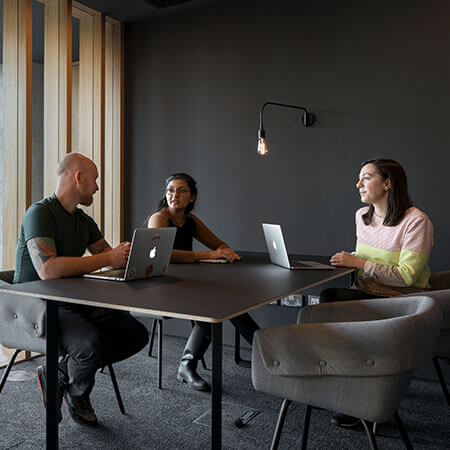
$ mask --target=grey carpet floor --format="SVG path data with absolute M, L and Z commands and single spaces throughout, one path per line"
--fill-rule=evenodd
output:
M 63 405 L 63 421 L 60 426 L 60 449 L 209 449 L 210 429 L 206 419 L 196 420 L 210 408 L 210 394 L 191 390 L 176 380 L 175 374 L 185 339 L 166 336 L 164 340 L 163 373 L 163 390 L 156 389 L 157 364 L 155 359 L 147 357 L 146 349 L 133 357 L 114 366 L 127 413 L 126 417 L 120 413 L 108 374 L 98 374 L 91 399 L 101 424 L 97 429 L 85 428 L 73 422 Z M 281 400 L 255 391 L 252 386 L 249 369 L 238 367 L 233 363 L 233 348 L 224 346 L 223 396 L 224 406 L 223 449 L 269 449 Z M 37 365 L 42 364 L 43 357 L 15 366 L 13 376 L 25 381 L 8 381 L 0 398 L 0 449 L 45 449 L 45 417 L 34 372 Z M 439 384 L 432 381 L 414 380 L 400 406 L 399 412 L 416 450 L 450 449 L 450 409 L 445 402 Z M 331 411 L 314 410 L 312 415 L 308 449 L 360 449 L 369 448 L 363 429 L 345 430 L 330 425 Z M 305 406 L 294 404 L 289 411 L 279 449 L 299 448 L 303 424 Z M 404 448 L 394 423 L 390 422 L 380 427 L 377 439 L 379 449 L 400 449 Z M 243 428 L 236 428 L 232 421 L 248 409 L 256 409 L 261 412 Z M 202 369 L 201 374 L 210 381 L 211 373 Z M 243 349 L 243 356 L 249 358 L 250 352 Z

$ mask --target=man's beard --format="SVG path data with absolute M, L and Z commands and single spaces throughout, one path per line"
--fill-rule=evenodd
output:
M 93 202 L 93 195 L 89 195 L 91 196 L 88 198 L 82 199 L 82 201 L 80 201 L 80 204 L 87 207 L 91 206 Z

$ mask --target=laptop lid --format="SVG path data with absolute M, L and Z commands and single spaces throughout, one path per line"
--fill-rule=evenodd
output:
M 269 253 L 270 259 L 272 263 L 289 269 L 291 268 L 288 255 L 285 244 L 284 238 L 282 233 L 281 226 L 277 224 L 269 224 L 263 223 L 262 225 L 267 247 Z
M 134 230 L 130 251 L 126 267 L 123 273 L 118 276 L 116 270 L 111 271 L 111 273 L 99 271 L 85 275 L 86 277 L 104 279 L 109 279 L 117 281 L 126 281 L 147 278 L 160 275 L 166 272 L 169 264 L 176 232 L 176 227 L 167 227 L 165 228 L 138 228 Z

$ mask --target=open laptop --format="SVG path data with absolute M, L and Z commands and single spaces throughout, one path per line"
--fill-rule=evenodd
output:
M 293 270 L 333 270 L 336 268 L 330 265 L 324 264 L 314 261 L 290 261 L 286 248 L 281 226 L 277 224 L 269 224 L 263 223 L 262 225 L 267 247 L 269 252 L 271 263 Z
M 83 277 L 117 281 L 126 281 L 142 279 L 160 275 L 166 272 L 170 259 L 176 232 L 176 227 L 168 227 L 166 228 L 139 228 L 134 230 L 129 256 L 125 269 L 121 269 L 101 270 L 84 275 Z

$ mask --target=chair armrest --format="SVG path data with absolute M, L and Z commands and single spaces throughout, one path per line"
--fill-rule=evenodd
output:
M 433 273 L 430 278 L 430 281 L 431 289 L 435 290 L 439 290 L 450 289 L 450 271 L 440 271 L 442 272 Z

